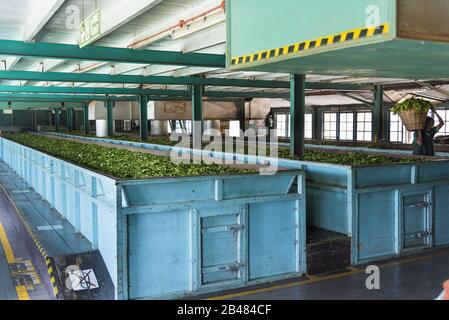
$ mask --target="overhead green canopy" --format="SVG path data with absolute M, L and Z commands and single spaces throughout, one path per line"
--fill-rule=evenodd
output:
M 227 0 L 228 48 L 227 64 L 231 70 L 249 70 L 269 72 L 303 73 L 349 76 L 424 79 L 447 78 L 449 74 L 449 2 L 445 0 L 426 1 L 422 0 L 302 0 L 283 0 L 262 2 L 254 0 Z

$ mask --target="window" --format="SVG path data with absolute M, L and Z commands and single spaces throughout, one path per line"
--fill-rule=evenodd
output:
M 286 116 L 288 115 L 286 114 L 276 114 L 276 120 L 275 118 L 276 124 L 276 132 L 278 137 L 283 137 L 283 138 L 287 137 L 287 118 L 291 118 Z
M 442 117 L 445 122 L 445 124 L 442 129 L 441 129 L 437 135 L 438 136 L 444 136 L 449 135 L 449 110 L 437 110 L 437 113 Z M 438 125 L 438 120 L 435 116 L 435 125 Z
M 357 141 L 372 141 L 372 113 L 370 112 L 358 112 L 357 115 Z
M 176 128 L 175 132 L 177 133 L 181 133 L 183 132 L 182 129 L 181 121 L 175 121 L 175 128 Z
M 336 140 L 337 138 L 337 113 L 333 113 L 327 112 L 323 114 L 323 138 L 326 140 Z
M 305 114 L 305 139 L 312 139 L 313 135 L 312 132 L 313 128 L 312 119 L 312 114 Z
M 184 123 L 185 129 L 187 133 L 191 134 L 192 132 L 192 121 L 190 120 L 185 120 Z
M 287 114 L 276 114 L 276 126 L 277 136 L 279 137 L 286 138 L 290 138 L 291 136 L 291 118 L 290 113 L 285 113 Z M 308 139 L 312 139 L 312 114 L 305 114 L 305 138 Z
M 191 134 L 192 132 L 192 121 L 190 120 L 178 120 L 180 121 L 175 121 L 175 128 L 176 128 L 175 132 L 177 133 L 181 133 L 181 134 L 185 132 Z
M 390 142 L 403 143 L 404 141 L 406 130 L 399 116 L 400 115 L 396 115 L 391 112 L 390 115 Z
M 340 132 L 339 139 L 342 140 L 354 140 L 354 114 L 352 113 L 341 113 L 340 116 L 340 123 L 339 128 Z

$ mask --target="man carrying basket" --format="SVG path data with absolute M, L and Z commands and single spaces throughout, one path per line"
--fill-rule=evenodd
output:
M 441 117 L 436 111 L 433 105 L 431 109 L 437 117 L 439 122 L 438 126 L 435 126 L 435 122 L 433 118 L 427 117 L 425 122 L 425 126 L 423 130 L 418 130 L 414 131 L 413 151 L 413 155 L 428 156 L 435 156 L 434 149 L 434 140 L 435 136 L 441 129 L 445 125 L 444 121 Z

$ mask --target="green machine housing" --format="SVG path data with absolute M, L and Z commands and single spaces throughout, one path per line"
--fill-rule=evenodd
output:
M 227 67 L 232 70 L 249 70 L 269 72 L 304 73 L 349 76 L 421 79 L 447 77 L 449 68 L 449 1 L 443 0 L 284 0 L 269 1 L 248 0 L 227 0 Z

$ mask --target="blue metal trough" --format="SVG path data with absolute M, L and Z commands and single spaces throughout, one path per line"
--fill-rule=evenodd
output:
M 174 147 L 107 139 L 82 137 L 81 139 L 92 141 L 105 142 L 149 149 L 176 152 L 189 152 L 195 155 L 201 155 L 258 164 L 274 163 L 284 168 L 305 170 L 307 175 L 307 219 L 308 225 L 345 234 L 352 237 L 352 264 L 356 265 L 408 254 L 430 248 L 449 245 L 449 161 L 443 160 L 383 165 L 363 166 L 351 166 L 268 158 L 244 155 L 185 149 Z M 338 150 L 354 152 L 354 148 L 341 146 Z M 67 137 L 78 138 L 77 136 L 64 135 Z
M 29 185 L 47 201 L 100 251 L 116 288 L 116 299 L 174 298 L 224 290 L 303 275 L 306 271 L 305 175 L 302 170 L 283 171 L 273 175 L 233 175 L 146 179 L 142 180 L 117 180 L 21 145 L 1 137 L 1 159 L 30 184 Z

